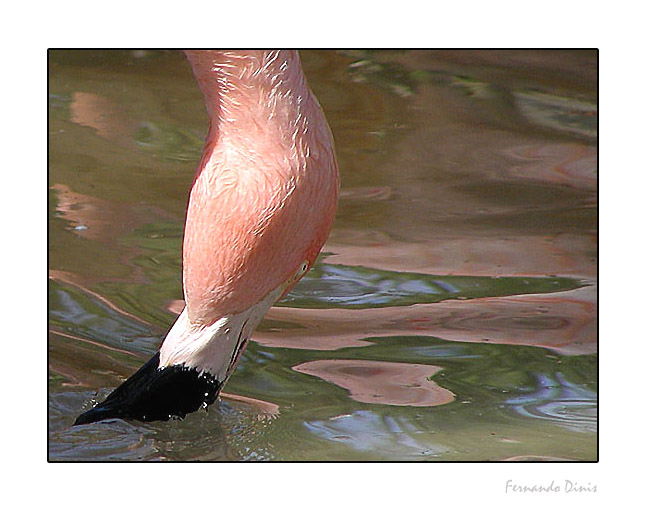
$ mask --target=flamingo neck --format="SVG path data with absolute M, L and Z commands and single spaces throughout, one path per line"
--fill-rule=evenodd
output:
M 312 265 L 329 231 L 333 220 L 337 198 L 337 171 L 332 136 L 320 107 L 307 85 L 296 51 L 217 51 L 186 51 L 203 96 L 210 119 L 210 129 L 189 200 L 183 246 L 183 284 L 189 321 L 198 325 L 210 325 L 222 318 L 248 310 L 290 279 L 306 260 L 306 269 Z
M 200 374 L 204 373 L 217 380 L 221 386 L 225 384 L 235 367 L 252 334 L 272 304 L 279 298 L 286 286 L 273 291 L 259 303 L 240 313 L 228 315 L 209 325 L 192 324 L 185 308 L 166 337 L 160 349 L 159 368 L 181 366 L 197 370 Z
M 212 50 L 208 51 L 185 51 L 199 86 L 205 98 L 206 107 L 210 120 L 210 130 L 208 140 L 239 129 L 247 130 L 267 126 L 269 121 L 279 126 L 294 117 L 295 112 L 304 97 L 310 94 L 300 63 L 298 52 L 293 50 Z

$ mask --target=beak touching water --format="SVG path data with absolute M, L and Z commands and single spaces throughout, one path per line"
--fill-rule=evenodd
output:
M 220 320 L 213 325 L 196 327 L 189 321 L 186 308 L 180 315 L 166 337 L 159 351 L 143 366 L 109 395 L 105 400 L 77 418 L 75 426 L 111 418 L 134 419 L 144 421 L 167 420 L 173 417 L 183 418 L 187 414 L 208 406 L 216 400 L 219 392 L 233 371 L 254 329 L 269 306 L 261 304 L 262 311 L 249 311 Z
M 104 401 L 79 416 L 74 425 L 81 425 L 111 418 L 132 419 L 143 421 L 167 420 L 174 417 L 184 418 L 188 414 L 213 403 L 235 368 L 254 330 L 272 304 L 305 273 L 308 265 L 302 265 L 298 274 L 287 283 L 272 292 L 258 304 L 241 313 L 222 318 L 211 325 L 196 325 L 191 322 L 186 307 L 182 312 L 167 335 L 159 351 L 143 366 L 109 395 Z
M 76 425 L 114 418 L 150 421 L 181 417 L 213 403 L 231 375 L 256 327 L 270 307 L 306 273 L 317 257 L 332 228 L 338 199 L 339 175 L 332 134 L 319 103 L 308 86 L 297 50 L 189 50 L 185 53 L 204 97 L 210 127 L 188 202 L 183 241 L 183 289 L 186 306 L 155 355 L 103 401 L 77 418 Z
M 176 365 L 164 368 L 159 367 L 160 355 L 159 351 L 142 367 L 109 395 L 104 401 L 79 416 L 73 425 L 81 425 L 112 418 L 133 419 L 144 421 L 167 420 L 172 417 L 183 417 L 187 414 L 209 405 L 214 402 L 222 386 L 220 382 L 210 374 L 180 365 Z

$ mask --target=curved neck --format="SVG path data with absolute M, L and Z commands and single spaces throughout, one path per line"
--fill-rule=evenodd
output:
M 328 233 L 334 217 L 338 182 L 332 135 L 319 104 L 309 89 L 296 51 L 209 51 L 186 51 L 198 83 L 203 93 L 210 120 L 210 129 L 192 188 L 187 213 L 183 246 L 183 284 L 188 317 L 192 324 L 211 325 L 220 319 L 249 310 L 276 290 L 284 291 L 304 263 L 312 264 Z
M 293 50 L 189 50 L 185 52 L 204 97 L 210 120 L 210 132 L 207 139 L 212 139 L 224 130 L 239 127 L 248 129 L 252 118 L 267 123 L 269 117 L 285 115 L 292 116 L 294 112 L 287 112 L 285 106 L 298 107 L 304 96 L 310 93 L 301 66 L 298 52 Z M 280 124 L 285 119 L 276 119 Z

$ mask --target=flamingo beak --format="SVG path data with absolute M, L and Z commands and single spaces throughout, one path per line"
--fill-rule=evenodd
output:
M 173 417 L 184 418 L 187 414 L 209 405 L 214 402 L 223 384 L 209 374 L 181 365 L 176 365 L 159 368 L 159 352 L 116 389 L 103 401 L 77 418 L 74 425 L 81 425 L 112 418 L 131 419 L 146 421 L 167 420 Z
M 181 313 L 167 335 L 159 351 L 143 366 L 109 395 L 105 400 L 79 416 L 74 425 L 80 425 L 113 418 L 132 419 L 143 421 L 167 420 L 174 417 L 184 418 L 188 414 L 213 403 L 236 366 L 254 330 L 268 309 L 277 299 L 286 286 L 290 287 L 307 271 L 308 265 L 305 261 L 299 271 L 287 284 L 280 287 L 267 296 L 263 301 L 240 313 L 222 318 L 211 324 L 192 324 L 186 307 Z

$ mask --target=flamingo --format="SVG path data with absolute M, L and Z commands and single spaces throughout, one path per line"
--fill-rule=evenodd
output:
M 103 401 L 77 417 L 75 426 L 112 418 L 152 421 L 179 418 L 213 403 L 234 370 L 253 332 L 269 308 L 295 285 L 312 266 L 331 230 L 337 206 L 339 178 L 332 134 L 319 103 L 307 84 L 297 51 L 275 50 L 236 51 L 192 50 L 185 53 L 204 98 L 209 120 L 209 128 L 201 158 L 189 197 L 183 240 L 183 287 L 185 306 L 166 336 L 156 354 Z

